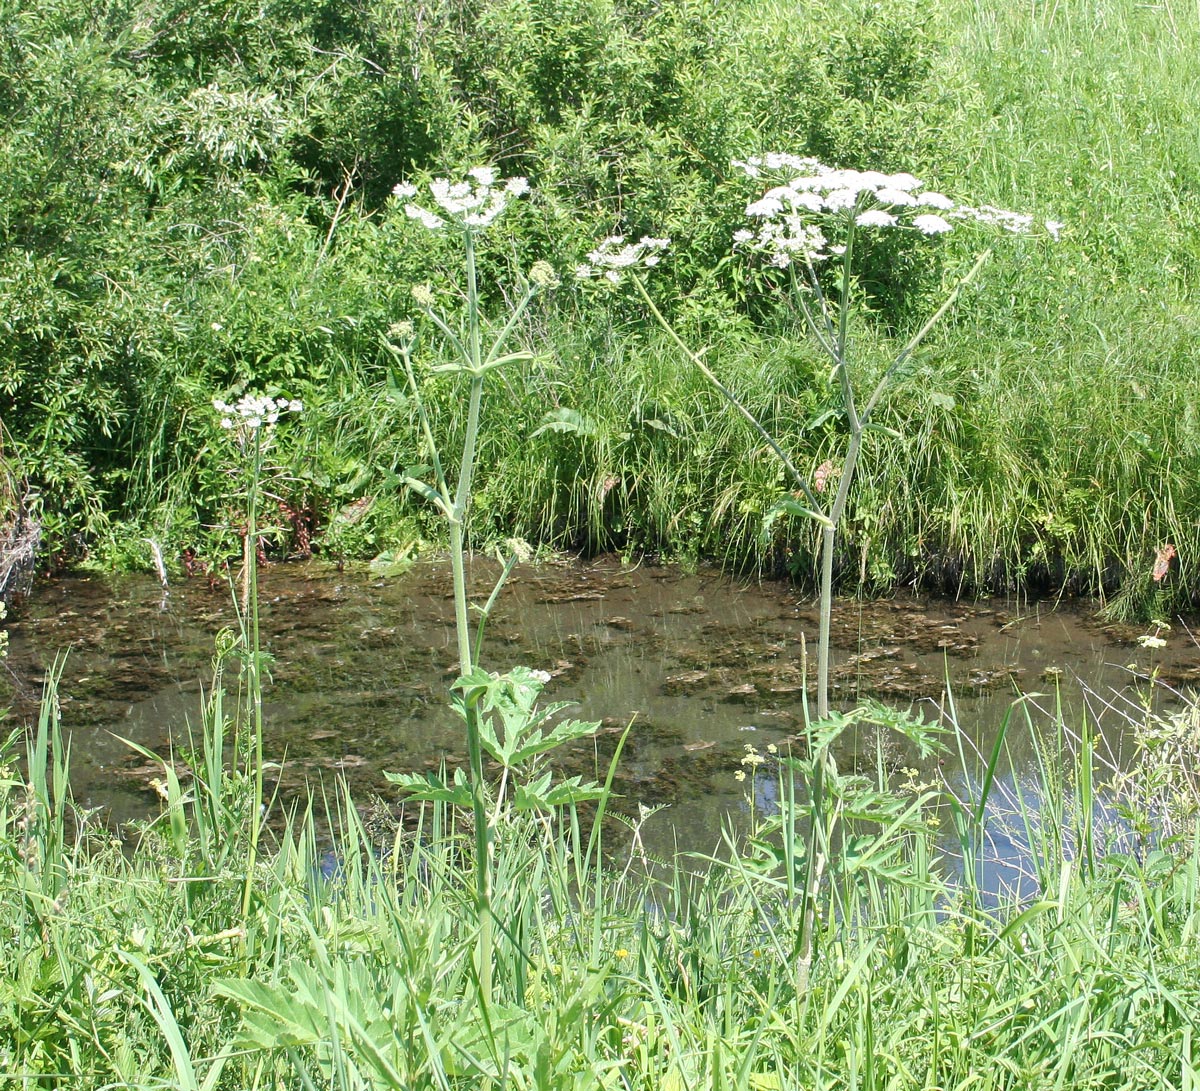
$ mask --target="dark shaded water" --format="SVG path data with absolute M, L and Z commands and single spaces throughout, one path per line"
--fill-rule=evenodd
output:
M 522 664 L 552 673 L 545 699 L 578 701 L 577 716 L 602 722 L 599 738 L 576 745 L 564 760 L 578 771 L 594 773 L 630 719 L 634 720 L 617 783 L 627 805 L 669 803 L 653 821 L 656 841 L 706 849 L 715 843 L 723 815 L 747 809 L 747 785 L 733 778 L 748 748 L 786 747 L 802 723 L 802 637 L 815 648 L 817 610 L 784 584 L 739 581 L 712 571 L 625 565 L 608 558 L 594 563 L 551 564 L 518 570 L 503 592 L 488 628 L 482 665 L 495 670 Z M 445 706 L 456 663 L 448 565 L 431 561 L 389 580 L 314 565 L 270 567 L 261 581 L 263 643 L 274 657 L 266 706 L 267 754 L 281 763 L 280 798 L 288 801 L 343 772 L 363 802 L 374 792 L 393 800 L 383 774 L 464 762 L 460 723 Z M 152 779 L 162 774 L 117 738 L 128 738 L 163 753 L 197 729 L 217 631 L 237 624 L 229 589 L 195 581 L 174 586 L 166 598 L 150 578 L 81 577 L 40 584 L 12 627 L 10 656 L 3 667 L 10 725 L 33 721 L 44 675 L 58 652 L 69 650 L 60 691 L 64 724 L 70 733 L 75 797 L 120 821 L 155 809 Z M 899 597 L 881 602 L 839 601 L 834 624 L 836 698 L 843 706 L 868 693 L 944 722 L 949 677 L 960 726 L 970 741 L 986 749 L 1016 691 L 1056 694 L 1082 710 L 1085 687 L 1095 707 L 1154 669 L 1181 686 L 1200 676 L 1196 645 L 1178 625 L 1161 650 L 1137 645 L 1146 628 L 1101 626 L 1085 609 L 1021 601 L 962 603 Z M 1101 718 L 1109 749 L 1119 753 L 1126 721 L 1112 713 Z M 476 601 L 487 598 L 496 569 L 482 562 L 473 567 Z M 1016 767 L 1028 760 L 1028 735 L 1017 730 L 1010 738 Z M 764 773 L 751 791 L 768 796 L 774 777 Z M 861 748 L 874 761 L 874 743 L 864 738 Z M 899 751 L 888 758 L 898 765 L 912 760 Z

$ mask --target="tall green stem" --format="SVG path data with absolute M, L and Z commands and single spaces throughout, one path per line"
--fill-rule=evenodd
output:
M 832 581 L 835 538 L 835 528 L 832 524 L 821 528 L 820 585 L 820 600 L 817 669 L 817 720 L 827 719 L 829 711 L 830 642 L 832 609 Z
M 471 674 L 473 662 L 465 569 L 465 523 L 470 500 L 483 389 L 478 290 L 473 235 L 469 230 L 464 232 L 468 314 L 467 364 L 471 374 L 467 420 L 454 503 L 449 518 L 451 557 L 460 676 Z M 494 928 L 490 895 L 493 838 L 486 805 L 482 751 L 477 706 L 468 694 L 464 704 L 475 840 L 476 904 L 480 925 L 477 965 L 481 994 L 486 1004 L 492 1000 L 492 955 Z
M 242 910 L 244 919 L 249 914 L 261 827 L 263 796 L 263 730 L 262 707 L 261 650 L 257 585 L 257 512 L 262 464 L 262 447 L 261 426 L 253 429 L 253 457 L 247 499 L 247 525 L 245 542 L 243 611 L 248 627 L 247 669 L 248 693 L 252 724 L 252 755 L 254 788 L 249 819 L 249 841 Z

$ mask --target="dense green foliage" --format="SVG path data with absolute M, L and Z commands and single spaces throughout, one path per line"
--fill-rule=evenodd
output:
M 671 235 L 674 247 L 650 288 L 756 414 L 815 468 L 829 439 L 827 373 L 767 273 L 729 251 L 751 188 L 729 161 L 772 148 L 811 154 L 841 166 L 913 171 L 950 194 L 1053 216 L 1068 225 L 1058 246 L 1009 238 L 893 398 L 853 499 L 839 569 L 882 585 L 915 578 L 952 588 L 1037 583 L 1112 590 L 1164 607 L 1197 591 L 1190 560 L 1200 552 L 1196 354 L 1200 242 L 1200 82 L 1193 73 L 1200 29 L 1168 5 L 897 3 L 666 0 L 436 0 L 430 3 L 28 3 L 0 0 L 0 416 L 13 441 L 3 454 L 31 484 L 54 552 L 145 565 L 144 537 L 216 557 L 237 544 L 210 398 L 253 389 L 303 399 L 308 411 L 283 434 L 275 493 L 294 548 L 314 539 L 328 554 L 367 556 L 436 534 L 428 513 L 397 484 L 425 464 L 411 406 L 389 379 L 381 334 L 410 313 L 409 286 L 429 282 L 453 306 L 443 253 L 388 197 L 394 183 L 485 162 L 528 177 L 536 192 L 481 258 L 499 270 L 551 259 L 566 283 L 531 314 L 524 335 L 537 358 L 494 399 L 476 503 L 475 541 L 516 533 L 555 546 L 663 551 L 811 571 L 811 528 L 781 522 L 764 542 L 760 519 L 786 485 L 768 456 L 619 294 L 581 295 L 569 273 L 602 235 Z M 887 339 L 910 328 L 974 257 L 975 240 L 953 238 L 910 254 L 879 252 L 858 272 L 874 304 L 873 330 L 856 348 L 865 361 L 887 358 Z M 462 413 L 434 376 L 424 393 L 451 447 Z M 1148 580 L 1156 548 L 1174 542 L 1180 563 L 1162 589 Z

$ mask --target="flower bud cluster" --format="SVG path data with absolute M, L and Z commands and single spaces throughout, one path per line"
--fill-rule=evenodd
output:
M 940 192 L 925 190 L 920 180 L 910 174 L 834 169 L 811 158 L 774 153 L 733 163 L 751 178 L 759 178 L 764 173 L 791 175 L 789 181 L 773 187 L 745 208 L 756 227 L 735 232 L 734 244 L 767 254 L 772 265 L 786 267 L 796 260 L 812 262 L 844 253 L 844 246 L 832 244 L 829 235 L 850 225 L 868 229 L 907 228 L 928 236 L 949 233 L 958 221 L 973 221 L 1023 235 L 1039 229 L 1034 217 L 989 206 L 977 208 L 957 203 Z M 1041 225 L 1056 241 L 1063 225 L 1047 219 Z
M 281 414 L 287 412 L 299 413 L 304 408 L 301 401 L 281 398 L 275 399 L 265 396 L 248 394 L 232 405 L 214 397 L 212 404 L 217 411 L 222 414 L 221 427 L 227 430 L 244 429 L 253 431 L 263 426 L 273 426 L 278 420 Z
M 635 267 L 652 267 L 660 261 L 662 254 L 669 245 L 670 239 L 644 236 L 637 242 L 626 244 L 624 236 L 616 235 L 604 239 L 597 248 L 587 255 L 587 262 L 576 267 L 576 277 L 580 279 L 602 277 L 614 283 L 619 283 L 624 273 Z
M 394 187 L 393 194 L 406 202 L 404 212 L 410 218 L 418 221 L 429 230 L 437 230 L 446 225 L 448 219 L 467 229 L 482 229 L 488 227 L 502 214 L 510 199 L 520 197 L 530 190 L 525 177 L 513 177 L 498 185 L 495 168 L 480 166 L 467 171 L 469 180 L 453 183 L 447 179 L 434 179 L 428 186 L 434 203 L 440 210 L 440 214 L 412 201 L 419 193 L 418 187 L 407 182 Z
M 402 320 L 391 324 L 388 329 L 387 335 L 390 340 L 401 343 L 405 343 L 411 341 L 415 333 L 415 328 L 412 320 Z
M 553 267 L 547 262 L 543 260 L 534 262 L 529 272 L 529 281 L 537 287 L 545 289 L 557 287 L 559 283 L 559 278 Z

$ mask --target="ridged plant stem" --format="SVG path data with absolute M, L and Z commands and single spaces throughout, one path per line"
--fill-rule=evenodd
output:
M 465 525 L 475 462 L 483 388 L 482 356 L 477 275 L 473 233 L 464 231 L 467 287 L 468 337 L 466 346 L 469 358 L 466 362 L 471 375 L 466 428 L 454 503 L 449 518 L 452 573 L 460 676 L 469 675 L 474 668 L 465 571 Z M 468 694 L 464 703 L 475 848 L 476 903 L 480 928 L 476 964 L 481 997 L 486 1004 L 491 1004 L 494 931 L 491 902 L 492 838 L 486 803 L 482 752 L 477 707 Z

